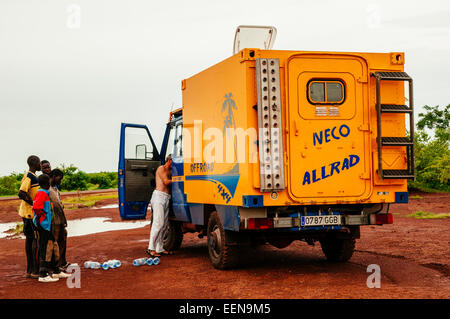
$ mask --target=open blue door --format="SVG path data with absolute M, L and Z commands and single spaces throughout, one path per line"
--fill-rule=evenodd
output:
M 159 152 L 146 125 L 122 123 L 121 128 L 118 174 L 119 210 L 122 219 L 141 219 L 145 218 L 152 193 L 155 188 L 155 174 L 156 170 L 161 163 Z

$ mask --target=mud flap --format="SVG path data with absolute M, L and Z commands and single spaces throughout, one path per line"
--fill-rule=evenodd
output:
M 225 230 L 228 230 L 237 232 L 239 231 L 240 223 L 240 217 L 238 209 L 238 207 L 234 206 L 219 205 L 215 205 L 216 209 L 217 212 L 221 222 Z

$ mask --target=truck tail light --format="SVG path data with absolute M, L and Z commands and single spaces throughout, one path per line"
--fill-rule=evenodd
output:
M 268 229 L 273 228 L 273 218 L 248 218 L 247 220 L 248 224 L 247 225 L 247 229 Z
M 377 214 L 375 215 L 376 219 L 376 221 L 375 219 L 377 225 L 388 224 L 393 224 L 393 215 L 390 213 L 386 213 L 388 214 Z

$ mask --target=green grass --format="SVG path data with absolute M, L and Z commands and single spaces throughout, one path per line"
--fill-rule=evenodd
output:
M 424 197 L 417 195 L 413 195 L 408 198 L 412 199 L 416 199 L 420 200 Z
M 104 195 L 100 194 L 87 196 L 79 196 L 81 197 L 76 196 L 67 198 L 62 201 L 65 207 L 65 209 L 70 209 L 87 208 L 93 206 L 99 201 L 106 199 L 110 199 L 119 197 L 118 196 L 117 192 L 116 194 L 112 194 Z
M 434 213 L 422 211 L 415 211 L 417 212 L 408 215 L 408 217 L 413 217 L 417 219 L 439 219 L 450 218 L 450 213 Z
M 99 189 L 99 185 L 97 184 L 87 183 L 87 190 L 95 190 Z
M 408 185 L 408 190 L 411 191 L 418 191 L 426 193 L 449 193 L 450 191 L 450 187 L 446 186 L 444 188 L 446 189 L 436 189 L 428 186 L 428 185 L 420 183 L 421 182 L 409 182 Z

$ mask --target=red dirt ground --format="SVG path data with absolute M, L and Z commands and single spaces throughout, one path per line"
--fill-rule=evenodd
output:
M 122 260 L 122 268 L 104 271 L 81 268 L 81 288 L 68 288 L 65 280 L 46 284 L 23 277 L 25 269 L 24 239 L 0 239 L 0 298 L 201 298 L 393 298 L 450 298 L 450 258 L 449 251 L 450 235 L 449 231 L 450 219 L 439 219 L 421 220 L 406 216 L 418 210 L 440 213 L 449 213 L 450 194 L 420 194 L 421 199 L 411 199 L 409 204 L 391 205 L 391 212 L 395 213 L 393 225 L 361 227 L 361 239 L 357 240 L 355 253 L 348 263 L 330 263 L 325 260 L 318 243 L 313 247 L 298 241 L 281 250 L 268 245 L 248 250 L 240 269 L 224 271 L 214 270 L 209 261 L 205 239 L 199 239 L 193 234 L 186 234 L 181 248 L 176 255 L 162 258 L 160 265 L 135 267 L 131 263 L 136 258 L 145 257 L 149 234 L 149 226 L 130 230 L 112 231 L 76 237 L 68 237 L 68 260 L 81 266 L 85 260 L 103 261 L 110 259 Z M 79 209 L 65 212 L 69 220 L 90 217 L 111 217 L 113 221 L 120 221 L 118 209 Z M 17 201 L 0 201 L 0 222 L 21 221 L 16 213 Z M 367 266 L 371 264 L 380 264 L 382 277 L 380 289 L 366 287 Z M 118 202 L 115 198 L 98 202 L 97 206 Z

